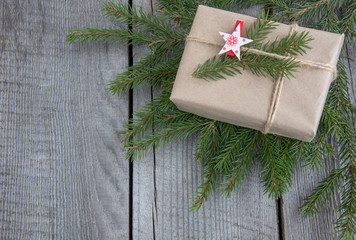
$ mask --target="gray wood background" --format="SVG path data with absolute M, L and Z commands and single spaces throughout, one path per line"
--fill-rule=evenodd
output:
M 263 187 L 260 182 L 259 167 L 255 167 L 238 191 L 229 199 L 221 198 L 218 193 L 197 213 L 189 212 L 189 205 L 193 193 L 202 180 L 200 176 L 200 167 L 193 159 L 194 139 L 181 141 L 155 151 L 144 159 L 133 163 L 131 167 L 124 157 L 124 151 L 116 132 L 122 130 L 129 117 L 129 99 L 128 95 L 119 98 L 110 94 L 106 89 L 108 83 L 116 74 L 125 70 L 131 57 L 135 62 L 147 53 L 147 49 L 134 47 L 130 57 L 127 45 L 88 44 L 68 46 L 64 40 L 67 30 L 86 27 L 113 27 L 101 14 L 100 7 L 103 0 L 69 0 L 65 1 L 21 0 L 3 0 L 0 4 L 1 29 L 0 38 L 0 239 L 228 239 L 334 239 L 332 223 L 337 217 L 335 207 L 340 199 L 334 198 L 316 218 L 303 220 L 297 210 L 302 201 L 328 172 L 335 167 L 336 162 L 329 162 L 325 171 L 313 173 L 299 166 L 296 172 L 291 190 L 279 201 L 268 199 L 263 193 Z M 150 88 L 133 91 L 133 111 L 137 110 L 154 96 Z M 348 47 L 344 55 L 351 79 L 356 77 L 355 50 Z M 151 12 L 156 11 L 152 0 L 133 0 L 133 4 Z M 244 13 L 255 15 L 260 10 L 250 9 Z M 355 91 L 352 95 L 355 100 Z

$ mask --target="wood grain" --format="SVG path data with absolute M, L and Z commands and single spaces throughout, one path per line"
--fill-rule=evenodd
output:
M 202 171 L 199 165 L 194 160 L 193 154 L 196 139 L 194 138 L 169 144 L 167 147 L 157 149 L 145 158 L 134 163 L 134 178 L 133 233 L 134 239 L 265 239 L 278 239 L 278 231 L 276 202 L 267 198 L 263 193 L 263 187 L 260 183 L 259 168 L 255 168 L 242 185 L 238 192 L 228 199 L 221 197 L 216 193 L 198 213 L 193 213 L 189 209 L 193 194 L 202 182 L 200 175 Z M 143 104 L 151 100 L 149 89 L 134 93 L 135 111 Z M 147 11 L 152 11 L 154 4 L 147 0 L 134 0 L 135 5 Z M 142 49 L 137 49 L 134 55 L 135 59 L 142 57 Z M 256 8 L 246 13 L 256 14 Z
M 99 0 L 48 1 L 32 0 L 33 1 L 5 0 L 0 3 L 1 28 L 0 37 L 0 144 L 1 148 L 0 155 L 0 239 L 122 239 L 128 237 L 128 163 L 124 159 L 116 131 L 121 130 L 128 117 L 128 102 L 127 97 L 118 98 L 110 95 L 106 88 L 106 84 L 115 77 L 116 73 L 123 71 L 127 64 L 127 46 L 112 46 L 100 44 L 68 46 L 64 41 L 69 29 L 88 27 L 107 27 L 111 25 L 101 16 Z
M 346 54 L 344 54 L 343 62 L 345 63 L 350 81 L 349 88 L 350 94 L 350 98 L 351 98 L 354 105 L 356 105 L 356 46 L 351 46 L 353 45 L 349 44 L 346 47 L 345 52 L 346 50 Z
M 156 237 L 155 232 L 156 206 L 155 195 L 156 197 L 155 174 L 155 160 L 154 151 L 150 151 L 144 158 L 137 160 L 133 163 L 133 216 L 132 229 L 133 239 L 153 239 Z M 133 91 L 133 108 L 134 112 L 139 111 L 143 106 L 151 101 L 152 97 L 152 90 L 150 86 L 146 86 Z M 133 5 L 137 8 L 147 12 L 153 13 L 153 3 L 149 0 L 133 0 Z M 134 63 L 150 53 L 148 47 L 138 46 L 133 46 L 133 57 Z M 148 135 L 153 130 L 151 129 L 147 131 Z
M 321 168 L 320 172 L 311 172 L 308 168 L 302 167 L 302 163 L 299 163 L 295 171 L 295 175 L 293 179 L 293 184 L 289 192 L 283 195 L 283 201 L 284 229 L 285 239 L 300 239 L 301 235 L 305 239 L 334 239 L 337 237 L 332 233 L 335 231 L 333 223 L 338 217 L 336 209 L 339 202 L 338 196 L 330 201 L 321 209 L 320 213 L 313 218 L 303 218 L 300 213 L 300 206 L 302 206 L 304 199 L 311 194 L 313 190 L 323 178 L 327 176 L 329 172 L 336 167 L 337 161 L 333 160 L 326 163 L 325 168 Z
M 193 156 L 195 141 L 191 139 L 170 144 L 167 148 L 156 150 L 156 157 L 157 213 L 156 233 L 159 238 L 167 237 L 173 239 L 277 239 L 278 235 L 277 214 L 275 201 L 269 199 L 263 193 L 263 187 L 260 183 L 259 168 L 255 167 L 253 170 L 241 185 L 239 190 L 227 199 L 215 193 L 199 212 L 195 213 L 190 212 L 189 208 L 189 204 L 192 200 L 192 196 L 196 189 L 203 181 L 200 177 L 201 169 L 199 165 L 194 161 Z

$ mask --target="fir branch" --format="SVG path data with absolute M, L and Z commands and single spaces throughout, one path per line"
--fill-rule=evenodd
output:
M 345 69 L 345 65 L 340 61 L 339 60 L 337 67 L 338 71 L 338 75 L 334 82 L 333 83 L 329 91 L 328 97 L 326 103 L 331 108 L 335 109 L 339 112 L 347 116 L 350 116 L 355 115 L 354 111 L 354 107 L 350 101 L 349 87 L 350 83 Z
M 307 18 L 307 20 L 318 15 L 316 14 L 319 13 L 319 9 L 327 4 L 328 4 L 329 0 L 320 0 L 312 3 L 302 4 L 298 4 L 300 5 L 296 7 L 298 8 L 292 12 L 292 17 L 296 19 Z
M 273 10 L 275 14 L 271 17 L 277 21 L 293 21 L 307 24 L 308 22 L 309 27 L 315 28 L 338 33 L 345 33 L 345 37 L 348 43 L 355 44 L 356 33 L 355 29 L 356 25 L 356 1 L 340 0 L 325 0 L 315 1 L 311 0 L 303 1 L 277 0 L 251 0 L 256 4 L 262 4 Z M 317 19 L 317 24 L 313 23 L 312 19 Z
M 197 9 L 199 5 L 206 5 L 220 9 L 231 10 L 231 7 L 242 9 L 247 8 L 253 5 L 253 3 L 249 1 L 241 0 L 233 0 L 229 1 L 223 0 L 202 0 L 192 1 L 170 0 L 164 1 L 158 1 L 157 4 L 158 8 L 158 12 L 162 13 L 169 18 L 174 19 L 180 25 L 190 26 L 192 23 Z
M 211 121 L 211 123 L 206 125 L 201 131 L 199 135 L 200 135 L 196 147 L 195 156 L 195 160 L 199 163 L 203 163 L 208 161 L 214 156 L 215 156 L 218 151 L 221 140 L 220 134 L 217 129 L 219 122 L 215 121 Z
M 225 75 L 226 76 L 234 76 L 239 73 L 240 75 L 242 72 L 242 70 L 248 69 L 254 74 L 260 77 L 261 76 L 265 77 L 268 75 L 275 79 L 281 76 L 284 76 L 288 78 L 295 76 L 293 74 L 299 66 L 297 62 L 292 58 L 279 59 L 271 57 L 258 55 L 247 52 L 241 60 L 235 59 L 237 58 L 231 59 L 224 55 L 210 59 L 201 65 L 198 65 L 197 69 L 193 72 L 192 77 L 198 78 L 206 80 L 212 79 L 213 80 L 226 79 Z
M 141 86 L 145 84 L 149 84 L 153 86 L 162 86 L 163 83 L 172 82 L 174 81 L 183 50 L 178 48 L 174 50 L 176 55 L 172 57 L 170 56 L 172 55 L 171 51 L 167 51 L 157 50 L 159 51 L 148 55 L 132 66 L 127 71 L 117 75 L 116 79 L 109 84 L 109 89 L 113 94 L 117 94 L 120 96 L 122 93 L 127 92 L 131 89 L 136 89 Z
M 337 141 L 339 152 L 338 154 L 342 168 L 335 170 L 317 186 L 317 188 L 313 190 L 312 194 L 305 200 L 305 203 L 302 207 L 302 212 L 304 216 L 309 216 L 319 212 L 321 206 L 323 206 L 324 202 L 328 200 L 336 187 L 340 188 L 340 178 L 341 176 L 345 183 L 343 187 L 342 201 L 338 209 L 341 213 L 341 215 L 335 223 L 341 238 L 347 237 L 355 233 L 354 223 L 356 219 L 355 212 L 356 202 L 352 200 L 356 195 L 355 177 L 354 175 L 356 167 L 356 143 L 355 128 L 349 123 L 347 118 L 346 118 L 334 109 L 330 109 L 329 106 L 325 106 L 324 111 L 328 117 L 329 127 L 334 129 L 329 131 L 330 135 L 335 137 Z
M 310 145 L 312 146 L 310 150 L 310 154 L 305 156 L 305 157 L 303 160 L 305 163 L 304 167 L 308 167 L 313 171 L 318 171 L 323 165 L 324 167 L 325 157 L 324 151 L 326 151 L 325 148 L 325 146 L 328 150 L 330 149 L 330 145 L 318 140 L 319 141 L 315 144 Z M 332 148 L 331 148 L 332 150 L 334 149 Z M 335 151 L 332 152 L 335 153 Z
M 103 4 L 102 9 L 104 15 L 114 22 L 119 21 L 122 23 L 130 24 L 134 28 L 140 28 L 144 29 L 146 34 L 152 34 L 160 36 L 161 35 L 165 36 L 169 39 L 180 41 L 184 41 L 184 36 L 180 31 L 176 31 L 170 27 L 168 23 L 168 19 L 162 16 L 159 18 L 149 13 L 146 13 L 133 7 L 127 6 L 119 1 L 114 3 L 112 0 L 108 2 Z
M 347 174 L 349 176 L 345 178 L 346 184 L 345 182 L 344 189 L 345 189 L 342 195 L 341 204 L 338 209 L 339 212 L 341 212 L 341 215 L 335 223 L 337 229 L 337 233 L 339 233 L 339 239 L 344 239 L 346 238 L 351 239 L 355 233 L 356 227 L 356 183 L 355 171 L 356 171 L 355 165 L 353 165 L 348 168 Z
M 309 167 L 313 171 L 318 171 L 323 165 L 324 167 L 324 162 L 329 160 L 337 154 L 334 148 L 331 144 L 327 142 L 330 139 L 334 138 L 340 131 L 337 118 L 335 111 L 329 110 L 332 108 L 327 104 L 326 104 L 323 111 L 319 125 L 317 134 L 314 142 L 308 145 L 308 151 L 303 160 L 305 162 L 305 166 Z
M 155 63 L 156 63 L 158 57 L 154 54 L 149 54 L 138 62 L 136 63 L 132 66 L 127 69 L 129 70 L 117 75 L 116 79 L 109 83 L 109 90 L 114 94 L 118 94 L 119 97 L 122 93 L 127 92 L 135 87 L 138 87 L 145 83 L 146 78 L 143 76 L 140 78 L 135 78 L 132 76 L 138 75 L 142 72 L 141 71 L 145 70 Z
M 277 39 L 271 43 L 269 42 L 263 45 L 262 50 L 266 52 L 276 53 L 277 54 L 284 55 L 288 54 L 293 55 L 302 55 L 306 54 L 306 49 L 311 49 L 311 47 L 307 44 L 314 39 L 309 35 L 309 32 L 305 32 L 299 33 L 296 32 L 283 38 L 280 40 Z
M 273 198 L 277 198 L 287 191 L 292 182 L 292 178 L 294 171 L 294 166 L 296 159 L 291 153 L 290 149 L 293 145 L 292 140 L 287 138 L 283 138 L 279 136 L 267 135 L 262 135 L 261 140 L 261 152 L 259 158 L 261 162 L 262 168 L 261 172 L 262 174 L 262 180 L 264 183 L 265 188 L 265 192 L 269 197 Z
M 255 22 L 246 32 L 246 37 L 250 39 L 253 39 L 253 42 L 249 43 L 250 48 L 257 48 L 259 49 L 262 45 L 263 42 L 272 31 L 272 30 L 276 29 L 276 27 L 278 24 L 274 22 L 269 20 L 267 15 L 261 15 L 263 16 L 258 16 Z
M 70 30 L 70 34 L 66 36 L 66 41 L 71 44 L 77 41 L 82 42 L 87 41 L 90 43 L 100 40 L 104 42 L 108 41 L 112 43 L 121 42 L 125 42 L 129 44 L 148 44 L 149 46 L 153 46 L 159 44 L 161 48 L 169 48 L 179 44 L 183 44 L 188 33 L 185 31 L 176 31 L 172 29 L 165 19 L 155 17 L 151 14 L 144 13 L 143 11 L 138 11 L 134 8 L 127 6 L 120 2 L 115 3 L 110 1 L 101 6 L 103 11 L 108 18 L 114 22 L 119 21 L 131 26 L 136 30 L 122 28 L 120 29 L 100 29 L 90 28 L 75 30 Z
M 130 130 L 121 131 L 121 135 L 123 136 L 123 142 L 126 142 L 125 145 L 130 145 L 129 141 L 138 138 L 142 134 L 150 127 L 152 127 L 155 116 L 159 111 L 163 111 L 167 108 L 169 108 L 173 106 L 172 102 L 169 99 L 170 91 L 166 91 L 161 93 L 158 97 L 154 99 L 149 103 L 144 106 L 140 111 L 135 113 L 131 123 L 128 124 L 126 128 Z
M 143 157 L 152 147 L 154 145 L 158 147 L 164 146 L 170 142 L 178 140 L 180 138 L 186 138 L 197 132 L 207 123 L 196 118 L 188 122 L 182 122 L 178 123 L 173 126 L 168 127 L 159 131 L 155 131 L 152 135 L 146 135 L 141 138 L 136 139 L 134 142 L 131 142 L 125 146 L 128 149 L 126 155 L 127 159 L 139 159 Z
M 223 175 L 230 172 L 230 169 L 232 169 L 236 163 L 237 160 L 246 155 L 244 154 L 245 144 L 249 145 L 251 140 L 256 140 L 257 135 L 255 130 L 244 128 L 240 128 L 236 127 L 234 132 L 229 138 L 224 141 L 224 149 L 221 150 L 217 156 L 212 159 L 212 161 L 215 166 L 215 170 L 219 173 Z
M 274 0 L 251 0 L 255 3 L 267 6 L 271 9 L 276 13 L 273 18 L 278 21 L 286 21 L 284 20 L 292 21 L 296 21 L 301 23 L 309 21 L 310 19 L 318 17 L 329 1 L 330 0 L 310 1 L 296 1 Z
M 211 80 L 225 79 L 227 78 L 223 75 L 229 76 L 233 76 L 237 74 L 238 73 L 242 74 L 241 69 L 242 67 L 240 62 L 235 59 L 231 59 L 225 56 L 226 55 L 222 55 L 218 57 L 215 57 L 215 56 L 211 59 L 209 59 L 201 65 L 198 65 L 197 69 L 193 72 L 192 77 L 199 78 L 206 80 L 213 79 Z
M 312 194 L 305 199 L 303 204 L 300 209 L 303 216 L 303 217 L 307 217 L 315 215 L 317 213 L 319 213 L 325 202 L 334 194 L 336 189 L 340 187 L 340 183 L 342 178 L 345 171 L 345 169 L 343 168 L 338 168 L 333 171 L 325 178 L 322 181 L 313 191 Z
M 220 149 L 222 141 L 219 129 L 223 128 L 228 124 L 217 122 L 219 121 L 211 120 L 207 121 L 205 127 L 201 131 L 201 136 L 197 145 L 195 157 L 196 161 L 200 162 L 204 164 L 204 171 L 202 175 L 205 179 L 203 183 L 198 187 L 197 192 L 193 196 L 193 202 L 191 202 L 191 211 L 198 211 L 202 207 L 203 203 L 207 201 L 213 190 L 215 185 L 217 174 L 214 163 L 211 159 L 215 156 Z
M 249 171 L 252 164 L 257 151 L 258 147 L 259 132 L 255 130 L 251 130 L 249 129 L 248 133 L 242 137 L 244 141 L 240 149 L 235 149 L 237 156 L 233 160 L 234 166 L 228 169 L 226 169 L 225 178 L 226 181 L 221 186 L 223 193 L 226 197 L 230 197 L 232 192 L 237 188 L 246 176 Z
M 207 5 L 217 8 L 227 10 L 235 9 L 238 10 L 245 9 L 250 7 L 253 6 L 253 2 L 252 1 L 240 0 L 228 0 L 230 1 L 222 0 L 209 0 L 205 1 Z
M 202 175 L 205 179 L 203 183 L 199 186 L 197 191 L 198 192 L 193 195 L 193 201 L 191 204 L 191 211 L 195 212 L 199 210 L 203 205 L 203 203 L 207 201 L 213 191 L 215 184 L 216 175 L 217 175 L 213 167 L 208 167 L 210 168 L 205 168 L 205 169 Z
M 294 76 L 293 74 L 299 66 L 297 62 L 292 58 L 288 57 L 284 59 L 280 59 L 267 56 L 261 56 L 252 52 L 247 49 L 241 57 L 241 60 L 228 58 L 224 55 L 218 58 L 214 57 L 199 65 L 192 75 L 193 77 L 200 78 L 205 80 L 212 79 L 212 80 L 225 79 L 225 76 L 233 76 L 237 74 L 242 74 L 241 70 L 248 69 L 255 75 L 265 77 L 268 75 L 275 79 L 281 76 L 289 78 Z M 254 45 L 258 49 L 263 51 L 282 55 L 289 54 L 294 55 L 306 53 L 305 49 L 310 49 L 308 44 L 312 39 L 308 32 L 296 33 L 290 35 L 279 40 L 278 38 L 274 41 L 263 44 L 259 41 L 265 40 L 266 35 L 276 26 L 266 18 L 262 17 L 257 19 L 254 25 L 248 30 L 248 36 L 252 39 L 257 36 L 256 43 L 250 45 L 251 49 Z
M 181 122 L 188 122 L 192 119 L 196 117 L 196 115 L 186 112 L 181 111 L 175 108 L 175 106 L 173 106 L 174 110 L 170 112 L 170 113 L 167 117 L 166 112 L 167 111 L 162 111 L 162 113 L 160 116 L 156 116 L 155 119 L 155 126 L 159 128 L 163 128 L 167 126 Z
M 341 32 L 345 33 L 345 37 L 348 42 L 354 45 L 355 44 L 356 34 L 356 29 L 355 31 L 356 25 L 356 1 L 351 1 L 345 7 L 346 11 L 342 13 L 340 22 L 341 24 Z
M 276 13 L 272 15 L 269 17 L 277 21 L 281 21 L 280 18 L 279 14 L 286 17 L 290 15 L 286 14 L 292 10 L 293 9 L 289 6 L 291 5 L 293 1 L 289 0 L 288 1 L 282 0 L 251 0 L 256 4 L 265 6 L 265 9 L 271 10 Z M 276 17 L 279 16 L 279 18 Z
M 347 169 L 345 173 L 343 191 L 340 207 L 339 205 L 338 210 L 341 214 L 337 221 L 335 223 L 341 238 L 349 238 L 355 234 L 356 230 L 356 177 L 355 173 L 356 169 L 356 142 L 355 127 L 347 122 L 342 124 L 343 132 L 339 139 L 338 143 L 340 151 L 339 153 L 340 161 L 341 165 Z
M 191 1 L 183 2 L 180 0 L 171 0 L 167 1 L 159 1 L 157 2 L 158 12 L 160 12 L 164 14 L 167 18 L 173 19 L 176 23 L 176 25 L 185 25 L 190 26 L 192 23 L 199 3 L 196 1 Z
M 77 41 L 81 43 L 85 41 L 91 43 L 99 41 L 112 43 L 123 42 L 129 43 L 131 39 L 131 44 L 134 43 L 144 44 L 151 43 L 156 40 L 151 38 L 148 35 L 127 30 L 123 29 L 106 29 L 85 28 L 85 29 L 73 30 L 69 30 L 71 33 L 66 36 L 66 40 L 70 45 Z
M 340 32 L 339 19 L 338 15 L 334 12 L 334 10 L 331 5 L 330 2 L 327 2 L 325 6 L 326 6 L 324 11 L 327 13 L 321 15 L 321 19 L 316 23 L 318 24 L 310 24 L 309 27 L 320 29 L 326 31 L 333 32 L 337 33 Z
M 168 126 L 171 126 L 178 123 L 196 121 L 200 119 L 196 115 L 178 110 L 176 107 L 169 99 L 171 92 L 169 89 L 165 89 L 155 98 L 149 103 L 142 107 L 140 111 L 134 113 L 134 117 L 131 121 L 127 126 L 127 130 L 121 131 L 120 134 L 125 145 L 125 146 L 129 146 L 134 141 L 140 141 L 141 137 L 145 134 L 145 132 L 148 128 L 153 127 L 153 122 L 156 129 L 163 129 Z

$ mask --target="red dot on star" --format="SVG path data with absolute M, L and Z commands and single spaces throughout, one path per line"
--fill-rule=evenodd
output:
M 225 46 L 223 49 L 224 50 L 226 50 Z
M 235 52 L 236 53 L 238 53 L 237 49 Z
M 224 34 L 221 36 L 224 37 Z
M 243 39 L 243 42 L 245 42 L 245 39 Z
M 238 30 L 236 29 L 233 31 L 236 32 Z

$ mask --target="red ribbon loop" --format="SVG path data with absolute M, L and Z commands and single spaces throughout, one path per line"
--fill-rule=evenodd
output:
M 236 29 L 239 24 L 240 24 L 240 37 L 242 34 L 243 26 L 244 22 L 239 20 L 237 20 L 235 26 L 234 30 Z M 236 56 L 233 52 L 232 50 L 231 50 L 227 52 L 227 55 L 231 58 L 235 58 Z

